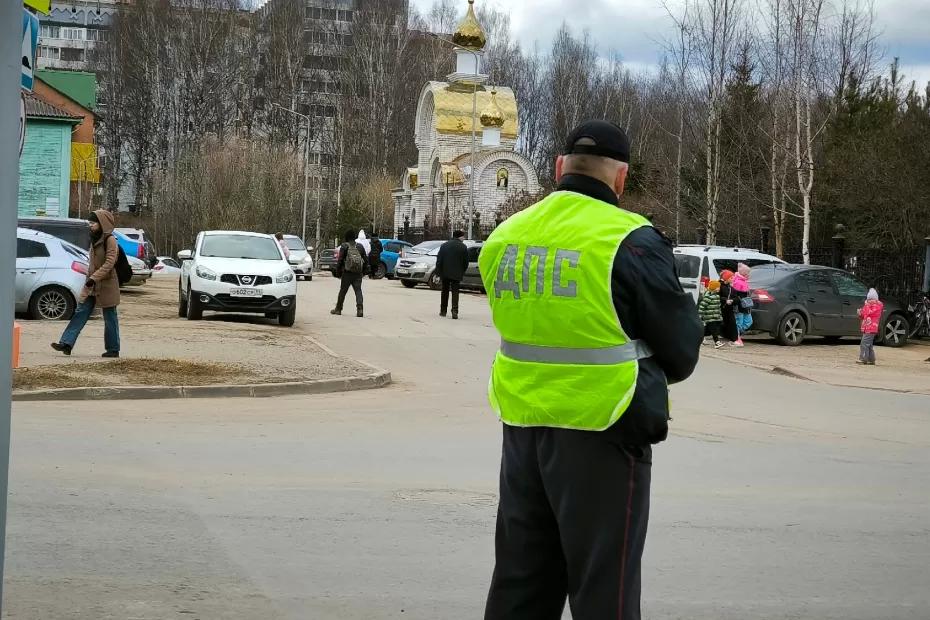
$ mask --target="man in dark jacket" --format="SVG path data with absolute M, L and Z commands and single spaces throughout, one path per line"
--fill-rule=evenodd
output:
M 442 245 L 437 256 L 436 271 L 442 280 L 442 287 L 440 317 L 446 317 L 449 304 L 450 290 L 452 295 L 452 319 L 458 319 L 459 309 L 460 285 L 469 264 L 468 251 L 467 247 L 463 241 L 465 235 L 464 231 L 455 231 L 452 239 Z
M 335 309 L 330 312 L 334 315 L 342 315 L 345 298 L 350 287 L 354 290 L 357 306 L 357 317 L 364 317 L 363 305 L 362 280 L 369 270 L 369 260 L 365 249 L 361 244 L 356 242 L 356 232 L 349 230 L 344 234 L 344 242 L 340 247 L 336 266 L 334 274 L 342 280 Z M 359 252 L 357 257 L 355 251 Z
M 559 620 L 568 596 L 574 619 L 640 620 L 641 562 L 647 533 L 651 480 L 652 446 L 667 439 L 669 408 L 668 385 L 686 380 L 697 364 L 703 331 L 692 297 L 683 291 L 677 276 L 671 242 L 656 229 L 645 225 L 632 231 L 622 240 L 610 265 L 611 299 L 626 340 L 644 342 L 652 354 L 640 359 L 632 400 L 617 422 L 601 431 L 570 429 L 558 424 L 534 426 L 503 424 L 503 452 L 496 540 L 496 562 L 484 620 Z M 595 200 L 618 209 L 630 160 L 630 142 L 620 127 L 603 121 L 589 121 L 573 131 L 557 164 L 558 192 L 577 195 L 578 202 Z M 552 304 L 523 307 L 528 321 L 534 312 L 551 312 Z M 568 321 L 564 328 L 569 332 L 575 327 Z M 489 300 L 496 293 L 488 288 Z M 562 397 L 571 402 L 572 393 Z
M 381 261 L 381 255 L 383 251 L 383 245 L 377 234 L 373 233 L 370 242 L 371 249 L 369 258 L 370 266 L 370 278 L 374 280 L 384 276 L 379 274 L 379 270 Z

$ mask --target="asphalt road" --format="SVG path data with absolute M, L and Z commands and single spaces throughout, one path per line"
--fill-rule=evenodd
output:
M 300 324 L 329 347 L 392 370 L 397 384 L 386 390 L 344 395 L 256 400 L 17 404 L 14 411 L 4 617 L 31 619 L 365 619 L 473 620 L 480 617 L 490 573 L 500 430 L 484 401 L 488 370 L 496 344 L 483 297 L 465 296 L 462 321 L 438 318 L 438 293 L 388 282 L 366 283 L 367 318 L 330 317 L 336 283 L 322 277 L 301 285 Z M 693 379 L 673 389 L 673 436 L 655 451 L 652 517 L 644 564 L 644 608 L 648 620 L 927 619 L 930 615 L 927 563 L 930 546 L 930 397 L 817 385 L 706 359 Z

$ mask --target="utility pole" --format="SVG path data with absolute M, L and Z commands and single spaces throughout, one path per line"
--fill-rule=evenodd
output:
M 10 444 L 12 372 L 12 349 L 15 277 L 17 208 L 18 198 L 21 88 L 21 54 L 23 7 L 21 2 L 0 2 L 0 206 L 0 307 L 0 613 L 2 613 L 2 591 L 5 550 Z
M 304 186 L 302 216 L 302 230 L 301 239 L 306 245 L 307 219 L 307 214 L 309 191 L 309 167 L 311 124 L 311 117 L 297 112 L 284 107 L 279 104 L 274 104 L 274 106 L 284 112 L 291 114 L 300 118 L 306 122 L 306 137 L 304 155 Z M 314 245 L 318 245 L 320 232 L 320 215 L 318 212 L 317 217 L 317 241 Z M 318 198 L 318 209 L 319 207 L 319 196 Z

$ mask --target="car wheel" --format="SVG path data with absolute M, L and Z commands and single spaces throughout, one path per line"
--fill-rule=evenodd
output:
M 435 272 L 429 277 L 428 284 L 431 290 L 441 290 L 442 286 L 442 280 L 440 276 Z
M 409 289 L 415 288 L 417 286 L 417 282 L 412 280 L 403 280 L 401 281 L 403 285 L 403 286 Z
M 806 322 L 803 316 L 796 312 L 790 312 L 783 317 L 779 325 L 778 336 L 778 342 L 784 346 L 797 346 L 802 343 L 806 335 Z
M 181 318 L 186 318 L 188 310 L 188 305 L 187 301 L 183 295 L 181 287 L 179 282 L 178 295 L 178 316 Z
M 196 321 L 202 320 L 203 314 L 203 309 L 200 301 L 194 296 L 188 287 L 187 302 L 187 320 Z
M 881 342 L 886 346 L 893 347 L 902 347 L 907 344 L 909 331 L 909 325 L 907 319 L 903 316 L 899 314 L 893 314 L 886 322 L 883 329 Z
M 373 279 L 378 280 L 385 278 L 387 274 L 387 267 L 384 262 L 379 262 L 379 263 L 373 275 Z
M 293 303 L 288 310 L 283 312 L 278 315 L 279 324 L 284 327 L 291 327 L 295 324 L 296 318 L 296 303 Z
M 63 287 L 55 286 L 50 286 L 36 291 L 30 300 L 29 313 L 31 317 L 43 320 L 65 320 L 70 319 L 74 312 L 76 304 L 72 293 Z

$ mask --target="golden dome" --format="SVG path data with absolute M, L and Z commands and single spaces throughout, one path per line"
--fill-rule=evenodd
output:
M 481 112 L 480 119 L 483 127 L 493 127 L 502 128 L 506 120 L 504 113 L 498 104 L 497 99 L 497 94 L 496 90 L 492 90 L 490 99 L 485 109 Z
M 487 42 L 487 37 L 483 29 L 478 21 L 474 11 L 474 0 L 469 0 L 469 5 L 467 13 L 465 17 L 459 25 L 452 38 L 453 42 L 461 47 L 473 50 L 483 50 Z

